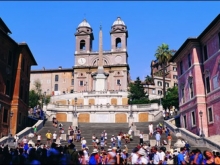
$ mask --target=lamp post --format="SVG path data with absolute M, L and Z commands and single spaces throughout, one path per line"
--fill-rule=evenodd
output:
M 131 105 L 130 110 L 130 117 L 133 117 L 132 110 L 132 98 L 130 98 L 130 107 Z
M 11 111 L 10 114 L 10 119 L 9 123 L 10 121 L 9 130 L 8 139 L 8 143 L 9 143 L 12 137 L 11 131 L 12 133 L 11 128 L 11 124 L 12 118 L 14 113 Z
M 201 137 L 205 137 L 203 130 L 203 126 L 202 121 L 203 112 L 200 110 L 199 114 L 201 119 Z
M 121 83 L 119 82 L 118 86 L 119 84 L 119 90 L 120 92 Z
M 77 103 L 77 98 L 75 97 L 74 101 L 75 99 L 75 108 L 74 117 L 77 117 L 76 109 Z
M 162 93 L 160 93 L 160 106 L 161 104 L 161 97 Z
M 44 105 L 46 105 L 46 90 L 44 93 Z
M 87 90 L 87 83 L 86 81 L 84 86 L 86 86 L 86 92 Z

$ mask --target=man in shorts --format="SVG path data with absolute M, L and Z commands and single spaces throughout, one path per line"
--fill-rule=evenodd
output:
M 50 130 L 48 130 L 48 132 L 46 134 L 47 141 L 47 145 L 51 145 L 51 141 L 52 135 L 50 132 Z

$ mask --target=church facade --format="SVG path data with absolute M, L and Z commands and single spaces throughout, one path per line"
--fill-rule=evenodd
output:
M 70 93 L 80 92 L 87 91 L 95 91 L 95 76 L 98 68 L 99 60 L 99 51 L 93 51 L 93 43 L 94 39 L 93 30 L 89 23 L 84 19 L 78 26 L 75 33 L 75 39 L 76 41 L 74 57 L 74 68 L 64 68 L 60 67 L 57 69 L 52 69 L 32 70 L 31 73 L 31 77 L 30 90 L 34 88 L 34 83 L 37 79 L 41 82 L 42 86 L 42 93 L 46 93 L 48 95 L 60 95 Z M 127 27 L 119 16 L 113 23 L 110 33 L 111 37 L 111 50 L 107 51 L 103 50 L 102 52 L 103 56 L 102 61 L 103 66 L 106 77 L 106 81 L 104 91 L 127 91 L 127 87 L 130 80 L 127 48 L 127 44 L 128 32 Z

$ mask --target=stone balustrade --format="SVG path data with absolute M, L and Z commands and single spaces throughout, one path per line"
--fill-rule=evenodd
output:
M 32 125 L 34 126 L 32 127 L 27 127 L 18 133 L 17 132 L 17 137 L 18 135 L 19 139 L 21 139 L 25 136 L 29 136 L 27 135 L 32 132 L 33 134 L 33 127 L 34 127 L 36 126 L 38 131 L 39 130 L 43 127 L 43 120 L 39 120 L 36 124 Z M 5 143 L 3 144 L 7 144 L 8 140 L 8 136 L 4 137 L 0 139 L 0 144 Z
M 203 138 L 189 131 L 184 128 L 180 128 L 176 127 L 173 123 L 176 123 L 172 121 L 174 120 L 172 117 L 172 119 L 164 121 L 164 125 L 168 127 L 172 133 L 173 132 L 174 134 L 179 133 L 180 133 L 182 138 L 186 140 L 195 145 L 201 146 L 201 145 L 211 149 L 214 150 L 220 150 L 220 145 L 216 143 L 215 142 L 208 139 L 208 137 L 205 137 Z
M 92 106 L 87 105 L 83 105 L 75 107 L 74 105 L 64 105 L 52 104 L 48 104 L 48 106 L 46 108 L 47 111 L 66 111 L 66 112 L 70 111 L 74 111 L 76 107 L 77 112 L 92 111 L 99 111 L 99 110 L 108 112 L 109 111 L 121 111 L 123 112 L 130 111 L 130 109 L 131 107 L 133 112 L 146 111 L 158 111 L 158 104 L 156 103 L 152 103 L 154 104 L 150 104 L 134 105 L 100 105 L 90 105 Z M 161 117 L 160 115 L 159 117 Z

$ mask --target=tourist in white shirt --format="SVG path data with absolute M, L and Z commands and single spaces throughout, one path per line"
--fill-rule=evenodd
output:
M 41 134 L 38 134 L 37 137 L 37 143 L 40 144 L 41 140 Z
M 139 136 L 140 140 L 140 145 L 144 144 L 143 143 L 143 132 L 141 132 Z
M 141 149 L 136 153 L 138 154 L 138 158 L 136 163 L 139 164 L 146 164 L 144 165 L 148 164 L 148 160 L 147 160 L 145 151 L 142 149 Z
M 128 134 L 131 135 L 132 133 L 132 129 L 129 129 Z
M 57 137 L 56 130 L 53 134 L 53 141 L 55 144 Z
M 132 151 L 130 158 L 131 156 L 131 164 L 137 164 L 138 158 L 138 153 L 137 155 L 138 149 L 139 148 L 134 148 L 133 153 Z
M 114 147 L 115 147 L 115 140 L 116 140 L 114 136 L 113 134 L 110 140 L 111 140 L 111 146 Z
M 84 147 L 86 148 L 83 148 L 84 157 L 87 163 L 88 163 L 89 159 L 88 151 L 88 147 Z
M 156 147 L 152 147 L 152 152 L 154 153 L 153 160 L 153 164 L 155 165 L 159 164 L 160 160 L 159 152 L 158 152 Z
M 148 126 L 149 130 L 149 134 L 152 138 L 153 135 L 153 131 L 154 133 L 153 128 L 153 124 L 152 123 Z
M 27 136 L 25 136 L 22 141 L 24 145 L 28 143 L 28 139 L 25 137 Z
M 84 137 L 83 137 L 81 141 L 82 147 L 83 148 L 87 147 L 86 146 L 86 142 L 87 143 Z
M 14 138 L 14 144 L 17 148 L 18 141 L 19 139 L 18 135 L 15 135 Z
M 165 154 L 163 150 L 162 149 L 161 147 L 160 149 L 159 156 L 160 160 L 160 164 L 162 164 L 164 160 L 165 156 Z

